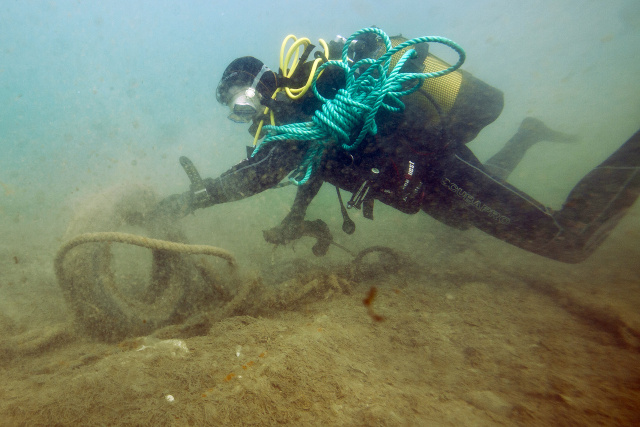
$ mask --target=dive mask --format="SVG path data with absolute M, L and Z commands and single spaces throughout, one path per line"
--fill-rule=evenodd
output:
M 231 114 L 227 117 L 231 120 L 237 123 L 249 123 L 257 113 L 258 108 L 260 105 L 260 95 L 257 91 L 256 88 L 262 76 L 269 68 L 264 64 L 259 72 L 255 77 L 252 83 L 252 85 L 244 90 L 241 90 L 233 96 L 228 104 L 231 110 Z

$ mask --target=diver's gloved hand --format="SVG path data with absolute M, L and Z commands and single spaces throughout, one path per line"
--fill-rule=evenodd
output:
M 216 204 L 215 199 L 208 194 L 206 190 L 202 190 L 195 193 L 192 189 L 183 193 L 170 195 L 159 202 L 150 214 L 150 218 L 157 218 L 161 217 L 174 220 L 182 218 L 198 209 L 205 208 Z
M 291 220 L 285 218 L 280 225 L 277 226 L 268 230 L 263 230 L 263 238 L 269 243 L 277 245 L 283 245 L 291 241 L 296 240 L 302 237 L 303 221 Z
M 159 202 L 150 214 L 150 218 L 165 218 L 174 220 L 182 218 L 191 213 L 196 209 L 193 204 L 194 199 L 192 190 L 183 193 L 170 195 Z
M 303 236 L 313 237 L 317 239 L 316 244 L 311 248 L 315 256 L 324 256 L 327 252 L 330 245 L 333 239 L 328 226 L 325 222 L 319 219 L 312 221 L 290 221 L 285 219 L 281 224 L 269 230 L 263 231 L 263 236 L 267 242 L 278 245 L 285 244 L 291 241 L 296 240 Z
M 211 185 L 212 179 L 203 180 L 191 160 L 182 155 L 179 160 L 189 179 L 191 181 L 190 190 L 186 192 L 169 196 L 159 202 L 155 208 L 148 215 L 150 219 L 165 219 L 174 220 L 182 218 L 188 214 L 193 212 L 197 209 L 208 207 L 217 203 L 216 199 L 209 194 L 205 181 L 209 181 Z
M 316 243 L 312 248 L 312 252 L 317 256 L 324 256 L 327 252 L 333 240 L 331 233 L 327 224 L 320 219 L 313 221 L 304 221 L 303 226 L 302 234 L 311 237 L 318 239 Z

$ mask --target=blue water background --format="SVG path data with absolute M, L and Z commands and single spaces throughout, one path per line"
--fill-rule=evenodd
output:
M 329 39 L 338 34 L 346 36 L 361 28 L 376 24 L 391 35 L 401 33 L 408 38 L 434 34 L 451 38 L 464 47 L 469 55 L 464 69 L 505 92 L 505 110 L 470 146 L 482 161 L 495 153 L 516 129 L 523 116 L 535 115 L 554 127 L 580 135 L 580 144 L 571 146 L 543 143 L 532 149 L 509 180 L 548 206 L 558 207 L 577 180 L 619 146 L 638 128 L 640 113 L 640 4 L 636 1 L 541 0 L 525 2 L 486 0 L 436 2 L 328 1 L 80 1 L 4 1 L 0 6 L 0 211 L 6 220 L 47 222 L 78 199 L 120 181 L 142 181 L 163 194 L 185 190 L 188 183 L 176 160 L 181 155 L 192 157 L 205 176 L 215 176 L 242 159 L 250 138 L 244 126 L 226 121 L 227 110 L 215 102 L 215 87 L 226 65 L 237 56 L 255 55 L 276 69 L 280 44 L 286 34 Z M 448 59 L 454 58 L 443 50 L 438 52 Z

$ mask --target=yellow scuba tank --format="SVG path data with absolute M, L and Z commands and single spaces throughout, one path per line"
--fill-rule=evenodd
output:
M 442 107 L 444 113 L 448 113 L 454 105 L 459 92 L 463 77 L 461 71 L 454 71 L 443 76 L 429 79 L 425 79 L 419 91 L 429 94 L 432 99 Z M 451 65 L 429 53 L 425 57 L 419 58 L 422 62 L 421 72 L 426 73 L 433 72 L 445 69 Z M 392 56 L 390 69 L 392 69 L 408 48 L 400 51 Z M 406 38 L 399 36 L 395 36 L 390 38 L 393 47 L 406 41 Z
M 476 137 L 480 131 L 499 116 L 503 107 L 503 95 L 501 91 L 476 78 L 466 71 L 458 70 L 442 76 L 424 80 L 419 90 L 407 95 L 406 100 L 424 112 L 423 116 L 429 127 L 437 128 L 444 126 L 449 139 L 461 143 L 467 143 Z M 280 74 L 286 78 L 293 76 L 304 61 L 301 57 L 301 51 L 313 48 L 308 38 L 298 38 L 289 34 L 283 41 L 280 52 Z M 329 46 L 321 38 L 319 42 L 324 55 L 316 55 L 305 83 L 300 88 L 279 87 L 270 98 L 275 99 L 280 92 L 285 93 L 291 100 L 297 100 L 304 96 L 312 85 L 315 72 L 325 58 L 330 58 Z M 412 60 L 412 72 L 427 73 L 446 69 L 451 65 L 428 52 L 428 47 L 421 48 L 416 44 L 417 57 Z M 385 53 L 385 47 L 381 39 L 370 43 L 361 43 L 368 47 L 364 55 L 375 59 Z M 254 148 L 261 136 L 263 124 L 267 119 L 271 125 L 276 125 L 274 114 L 269 108 L 265 106 L 263 119 L 258 122 L 253 143 Z M 407 49 L 404 49 L 393 55 L 389 69 L 392 69 Z M 393 47 L 408 40 L 401 36 L 395 36 L 390 38 Z
M 425 119 L 439 122 L 446 116 L 445 124 L 449 138 L 465 144 L 474 139 L 481 130 L 496 119 L 501 112 L 504 104 L 503 92 L 476 78 L 470 73 L 463 70 L 458 70 L 442 76 L 424 80 L 419 90 L 407 96 L 407 100 L 417 104 L 420 108 L 425 110 Z M 418 57 L 414 59 L 417 70 L 413 71 L 426 73 L 445 69 L 451 65 L 430 53 L 419 51 Z M 394 47 L 408 40 L 401 36 L 390 37 L 391 42 Z M 390 70 L 407 50 L 403 49 L 393 56 L 391 62 Z M 385 49 L 379 42 L 383 53 Z

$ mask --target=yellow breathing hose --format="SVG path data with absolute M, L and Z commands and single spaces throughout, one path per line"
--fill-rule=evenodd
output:
M 308 38 L 298 38 L 290 33 L 284 40 L 281 46 L 280 55 L 280 69 L 286 79 L 293 76 L 299 64 L 300 49 L 305 49 L 311 44 Z M 278 93 L 284 90 L 288 97 L 293 100 L 298 99 L 304 96 L 313 83 L 313 78 L 316 72 L 317 68 L 322 62 L 323 58 L 316 58 L 313 63 L 309 76 L 305 85 L 299 88 L 280 87 L 276 89 L 271 98 L 275 99 Z M 263 118 L 259 123 L 252 146 L 256 147 L 264 122 Z M 329 49 L 327 44 L 323 39 L 319 39 L 319 43 L 323 49 L 325 58 L 329 58 Z M 272 126 L 276 125 L 273 111 L 270 111 L 269 107 L 265 107 L 263 114 L 269 114 L 270 122 Z M 293 44 L 286 50 L 287 44 L 293 39 Z
M 310 44 L 310 40 L 307 38 L 296 39 L 296 37 L 292 35 L 288 35 L 284 40 L 281 48 L 280 57 L 280 68 L 287 79 L 293 76 L 297 68 L 299 61 L 298 56 L 302 44 L 305 48 Z M 307 81 L 305 85 L 300 88 L 284 88 L 288 96 L 292 99 L 298 99 L 303 96 L 312 85 L 314 76 L 317 68 L 322 62 L 322 58 L 316 58 L 313 63 L 312 68 Z M 324 50 L 324 54 L 328 59 L 329 51 L 328 47 L 324 39 L 319 39 L 320 44 Z M 291 38 L 295 41 L 289 49 L 285 57 L 284 53 L 286 45 Z M 293 63 L 289 67 L 294 50 L 296 54 L 293 59 Z

